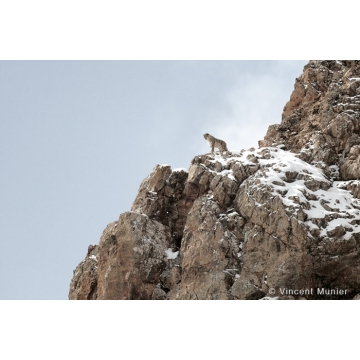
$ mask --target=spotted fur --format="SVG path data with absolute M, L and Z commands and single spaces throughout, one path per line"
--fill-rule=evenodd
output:
M 211 148 L 211 153 L 214 154 L 214 148 L 215 148 L 219 149 L 220 153 L 223 153 L 224 151 L 228 151 L 225 141 L 218 139 L 214 137 L 207 133 L 203 135 L 206 140 L 207 140 L 209 145 Z

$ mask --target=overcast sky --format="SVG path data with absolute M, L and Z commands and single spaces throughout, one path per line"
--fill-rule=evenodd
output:
M 263 138 L 269 125 L 280 122 L 282 110 L 289 98 L 295 81 L 308 61 L 17 61 L 1 61 L 0 66 L 0 167 L 1 224 L 0 299 L 67 299 L 70 281 L 76 266 L 84 259 L 89 244 L 98 244 L 102 232 L 108 223 L 118 219 L 120 213 L 129 210 L 142 180 L 149 174 L 156 164 L 168 164 L 175 168 L 182 167 L 187 168 L 195 155 L 209 152 L 209 147 L 201 134 L 207 132 L 226 141 L 230 150 L 240 150 L 258 146 L 258 140 Z

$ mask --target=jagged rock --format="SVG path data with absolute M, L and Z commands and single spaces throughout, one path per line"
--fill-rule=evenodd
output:
M 356 181 L 351 181 L 343 182 L 338 185 L 339 188 L 348 190 L 354 197 L 360 199 L 360 181 L 358 180 L 354 180 Z
M 177 287 L 176 291 L 172 293 L 172 299 L 228 299 L 230 295 L 229 290 L 239 272 L 239 251 L 240 239 L 230 229 L 229 223 L 232 223 L 233 227 L 237 227 L 237 232 L 241 231 L 242 223 L 239 215 L 233 212 L 231 215 L 222 214 L 218 203 L 213 200 L 213 196 L 203 196 L 196 200 L 189 214 L 184 231 L 184 236 L 180 250 L 181 256 L 182 274 L 181 281 Z
M 304 68 L 304 72 L 296 81 L 293 93 L 284 109 L 281 124 L 270 126 L 265 138 L 259 142 L 260 148 L 227 152 L 226 156 L 208 154 L 195 156 L 189 169 L 173 169 L 168 165 L 157 165 L 148 177 L 142 182 L 130 212 L 121 214 L 119 220 L 108 225 L 103 234 L 98 245 L 90 245 L 86 258 L 76 268 L 70 286 L 69 299 L 278 299 L 282 300 L 301 299 L 358 299 L 360 291 L 360 61 L 311 61 Z M 329 289 L 334 291 L 317 293 L 316 289 Z
M 98 275 L 97 277 L 98 259 L 97 260 L 98 252 L 98 245 L 89 245 L 87 255 L 84 261 L 79 264 L 74 271 L 73 277 L 71 281 L 69 295 L 69 300 L 97 300 L 97 283 Z
M 136 198 L 131 209 L 133 211 L 144 214 L 166 226 L 170 227 L 172 234 L 175 239 L 182 239 L 182 232 L 186 219 L 187 214 L 191 207 L 193 201 L 195 197 L 192 193 L 192 188 L 186 185 L 186 181 L 189 173 L 184 169 L 171 170 L 171 167 L 167 165 L 157 165 L 150 174 L 141 184 Z
M 357 179 L 359 174 L 356 165 L 349 164 L 345 165 L 345 159 L 353 147 L 360 144 L 360 60 L 354 61 L 310 61 L 304 68 L 304 72 L 296 81 L 294 89 L 289 101 L 284 108 L 281 125 L 271 125 L 264 139 L 259 142 L 260 147 L 283 145 L 285 149 L 298 153 L 301 158 L 309 163 L 318 162 L 325 162 L 328 166 L 335 165 L 341 167 L 342 180 Z
M 146 215 L 133 212 L 129 212 L 121 214 L 113 235 L 104 238 L 99 242 L 98 279 L 98 299 L 151 299 L 154 288 L 159 282 L 160 275 L 167 266 L 167 261 L 166 251 L 173 246 L 173 240 L 171 236 L 170 229 L 159 222 L 151 219 Z
M 342 175 L 343 180 L 355 180 L 360 178 L 360 146 L 356 145 L 351 148 L 347 159 L 345 159 L 341 167 L 340 166 L 340 171 Z
M 153 291 L 151 299 L 154 300 L 165 300 L 167 299 L 167 295 L 166 292 L 159 287 L 155 287 Z

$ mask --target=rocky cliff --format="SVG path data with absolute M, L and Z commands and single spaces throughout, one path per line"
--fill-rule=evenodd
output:
M 310 61 L 304 68 L 304 72 L 296 81 L 293 93 L 283 111 L 281 124 L 270 126 L 264 139 L 259 142 L 259 149 L 233 151 L 223 156 L 207 154 L 197 156 L 192 160 L 189 170 L 181 169 L 172 170 L 170 166 L 158 165 L 142 183 L 131 210 L 120 215 L 119 219 L 106 227 L 98 245 L 89 246 L 86 258 L 76 267 L 70 286 L 69 299 L 345 299 L 360 298 L 360 61 Z

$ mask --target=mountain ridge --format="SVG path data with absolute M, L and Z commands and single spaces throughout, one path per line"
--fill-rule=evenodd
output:
M 352 299 L 360 296 L 360 61 L 310 61 L 304 68 L 303 74 L 297 79 L 289 101 L 284 108 L 281 124 L 271 125 L 263 140 L 259 140 L 259 149 L 232 151 L 225 156 L 208 154 L 195 156 L 188 171 L 184 169 L 173 169 L 168 165 L 157 165 L 141 184 L 131 209 L 106 227 L 98 245 L 90 245 L 85 259 L 75 268 L 68 299 Z

